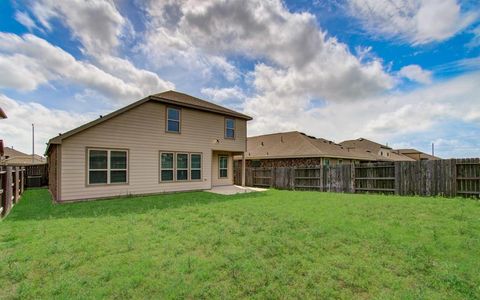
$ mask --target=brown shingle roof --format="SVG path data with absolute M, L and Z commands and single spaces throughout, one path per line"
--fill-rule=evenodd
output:
M 360 138 L 355 140 L 349 140 L 341 142 L 340 144 L 350 149 L 360 151 L 366 151 L 378 157 L 379 157 L 378 161 L 379 160 L 392 161 L 416 161 L 409 157 L 402 154 L 398 153 L 390 147 L 375 142 L 364 138 Z M 379 153 L 382 151 L 387 151 L 389 155 L 388 157 L 382 156 Z
M 148 101 L 155 101 L 167 104 L 196 109 L 239 118 L 247 120 L 251 120 L 251 117 L 201 99 L 182 93 L 174 91 L 168 91 L 152 95 L 147 97 L 115 111 L 102 117 L 62 134 L 49 140 L 46 151 L 48 153 L 50 144 L 61 144 L 62 140 L 114 117 L 140 105 Z
M 397 150 L 393 150 L 401 154 L 407 155 L 408 154 L 412 154 L 419 155 L 422 160 L 424 159 L 429 160 L 437 160 L 442 159 L 436 156 L 433 156 L 429 154 L 425 153 L 415 149 L 395 149 Z
M 198 109 L 203 110 L 209 111 L 236 117 L 249 120 L 253 119 L 251 117 L 237 112 L 219 105 L 191 96 L 187 94 L 174 91 L 166 91 L 166 92 L 155 94 L 150 96 L 152 99 L 160 101 L 165 100 L 169 103 Z
M 4 150 L 4 156 L 0 162 L 0 164 L 5 165 L 19 166 L 23 166 L 35 164 L 45 164 L 47 160 L 43 157 L 36 154 L 34 156 L 33 163 L 32 160 L 32 156 L 31 154 L 27 154 L 17 150 L 10 147 L 5 147 Z
M 305 157 L 323 157 L 362 160 L 377 160 L 377 158 L 365 152 L 349 150 L 342 146 L 331 141 L 306 135 L 297 131 L 294 131 L 250 137 L 247 140 L 247 148 L 246 159 L 286 158 Z

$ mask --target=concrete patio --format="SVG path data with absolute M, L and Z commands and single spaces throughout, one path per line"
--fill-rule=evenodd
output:
M 245 187 L 234 185 L 228 185 L 226 186 L 216 186 L 209 190 L 205 190 L 208 192 L 225 195 L 231 195 L 240 193 L 261 192 L 265 191 L 268 189 L 261 188 L 249 187 Z

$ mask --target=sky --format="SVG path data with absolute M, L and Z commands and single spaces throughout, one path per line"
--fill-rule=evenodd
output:
M 435 154 L 444 157 L 480 157 L 480 0 L 322 0 L 306 1 L 252 0 L 248 1 L 132 0 L 105 1 L 57 0 L 2 0 L 0 4 L 0 106 L 9 117 L 0 121 L 0 136 L 6 145 L 31 154 L 31 123 L 35 124 L 35 152 L 42 155 L 50 138 L 151 94 L 173 89 L 240 111 L 255 118 L 248 125 L 248 136 L 296 130 L 337 142 L 363 137 L 397 148 L 415 148 L 430 153 L 431 143 L 435 143 Z

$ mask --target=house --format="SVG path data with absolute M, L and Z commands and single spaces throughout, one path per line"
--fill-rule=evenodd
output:
M 425 153 L 415 149 L 395 149 L 396 152 L 409 157 L 417 161 L 426 160 L 437 160 L 441 159 L 441 158 Z
M 13 149 L 13 147 L 5 147 L 3 156 L 0 160 L 0 165 L 19 166 L 25 166 L 45 164 L 48 163 L 44 157 L 34 154 L 36 155 L 27 154 L 17 150 Z
M 51 139 L 48 143 L 46 152 L 49 163 L 49 188 L 56 201 L 64 201 L 106 198 L 124 195 L 154 194 L 158 193 L 209 189 L 215 186 L 233 184 L 233 155 L 243 155 L 246 149 L 247 122 L 251 117 L 212 103 L 175 91 L 168 91 L 147 97 L 93 121 Z M 242 177 L 244 183 L 244 173 Z
M 350 150 L 357 151 L 364 151 L 375 155 L 378 157 L 378 161 L 415 161 L 414 159 L 400 153 L 390 147 L 375 142 L 364 138 L 360 138 L 353 140 L 349 140 L 341 142 L 340 145 Z
M 247 151 L 245 155 L 247 167 L 280 167 L 326 165 L 348 164 L 363 161 L 376 161 L 381 158 L 369 152 L 351 149 L 322 138 L 317 138 L 298 131 L 293 131 L 249 137 L 247 140 Z

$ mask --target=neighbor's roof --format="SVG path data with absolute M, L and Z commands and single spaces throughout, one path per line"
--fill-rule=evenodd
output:
M 442 158 L 440 158 L 415 149 L 397 149 L 393 151 L 395 151 L 399 152 L 401 154 L 419 154 L 421 159 L 438 160 Z
M 349 149 L 360 151 L 365 151 L 380 157 L 384 160 L 391 161 L 415 161 L 415 160 L 398 152 L 390 147 L 364 138 L 359 138 L 354 140 L 349 140 L 341 142 L 340 144 Z M 378 153 L 383 150 L 388 151 L 389 155 L 388 157 L 382 156 Z
M 32 163 L 32 156 L 31 154 L 27 154 L 17 150 L 10 147 L 5 147 L 4 150 L 4 154 L 2 159 L 0 163 L 2 165 L 23 166 L 35 164 L 45 164 L 47 160 L 43 157 L 39 155 L 35 154 Z
M 52 144 L 61 144 L 62 140 L 114 117 L 121 114 L 146 102 L 150 101 L 154 101 L 177 106 L 190 108 L 230 116 L 247 120 L 251 120 L 251 117 L 237 112 L 233 110 L 220 106 L 198 98 L 182 93 L 174 91 L 167 91 L 149 96 L 102 117 L 53 138 L 48 143 L 46 152 L 47 154 L 51 143 Z
M 8 117 L 7 116 L 6 113 L 1 109 L 3 108 L 0 108 L 0 118 L 4 119 Z
M 250 137 L 247 140 L 247 148 L 246 159 L 267 159 L 290 158 L 317 157 L 324 157 L 363 160 L 378 160 L 378 155 L 373 155 L 364 151 L 348 150 L 347 148 L 328 140 L 320 138 L 316 138 L 297 131 L 293 131 Z

